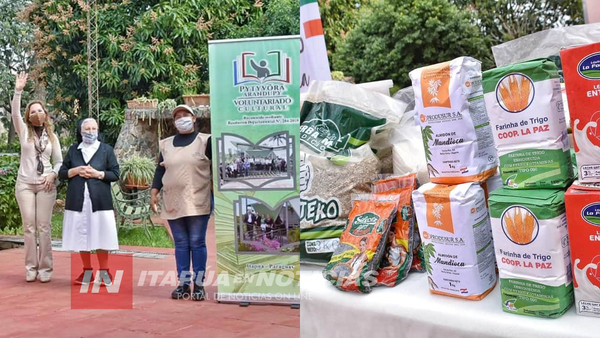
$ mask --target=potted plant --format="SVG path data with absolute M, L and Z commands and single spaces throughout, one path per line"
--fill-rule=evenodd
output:
M 190 78 L 190 79 L 183 81 L 181 85 L 183 89 L 182 91 L 183 93 L 182 97 L 185 104 L 191 107 L 209 106 L 210 102 L 210 94 L 197 94 L 197 87 L 199 79 L 195 78 Z
M 175 100 L 171 99 L 165 99 L 167 100 L 160 101 L 158 105 L 158 109 L 159 113 L 165 112 L 163 111 L 167 109 L 173 110 L 177 105 L 177 103 Z
M 158 99 L 150 99 L 144 96 L 142 96 L 126 102 L 129 109 L 156 109 L 158 105 Z
M 153 177 L 156 165 L 154 161 L 148 158 L 135 155 L 120 164 L 121 172 L 121 180 L 125 187 L 129 189 L 135 188 L 139 190 L 149 189 Z
M 192 94 L 189 92 L 194 92 L 192 91 L 184 91 L 184 95 L 182 97 L 184 101 L 185 104 L 191 107 L 196 107 L 209 106 L 210 104 L 210 95 L 208 94 Z

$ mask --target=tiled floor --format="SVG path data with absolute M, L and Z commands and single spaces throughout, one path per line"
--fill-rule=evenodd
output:
M 133 310 L 72 310 L 70 300 L 70 254 L 66 252 L 54 252 L 54 273 L 52 282 L 43 284 L 38 281 L 31 283 L 25 282 L 24 265 L 24 251 L 19 248 L 0 251 L 0 337 L 154 337 L 185 337 L 299 337 L 299 311 L 286 306 L 264 305 L 252 305 L 248 307 L 241 307 L 235 304 L 221 304 L 215 301 L 216 285 L 206 286 L 210 300 L 202 302 L 187 300 L 174 300 L 169 297 L 173 286 L 150 286 L 149 277 L 143 287 L 137 287 L 141 270 L 159 270 L 167 272 L 175 269 L 173 249 L 121 247 L 126 250 L 165 253 L 170 254 L 164 258 L 153 259 L 145 258 L 134 258 L 134 281 Z M 209 252 L 207 274 L 216 272 L 216 253 L 214 237 L 214 226 L 209 226 L 208 245 Z

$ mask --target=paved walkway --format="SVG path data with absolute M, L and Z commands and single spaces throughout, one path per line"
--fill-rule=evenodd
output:
M 158 337 L 188 336 L 193 337 L 299 337 L 299 311 L 286 306 L 251 305 L 245 308 L 235 304 L 221 304 L 215 301 L 216 286 L 207 286 L 207 294 L 211 299 L 200 303 L 189 300 L 174 300 L 169 297 L 173 286 L 150 286 L 148 280 L 141 287 L 137 286 L 141 270 L 159 270 L 167 272 L 176 269 L 172 249 L 133 247 L 120 247 L 124 250 L 164 253 L 169 255 L 156 258 L 134 258 L 134 281 L 133 310 L 71 310 L 70 305 L 70 253 L 54 251 L 54 273 L 52 282 L 43 284 L 38 281 L 31 283 L 25 282 L 24 265 L 24 252 L 21 248 L 0 250 L 0 337 Z M 209 226 L 208 243 L 209 256 L 207 274 L 216 272 L 216 248 L 213 224 Z

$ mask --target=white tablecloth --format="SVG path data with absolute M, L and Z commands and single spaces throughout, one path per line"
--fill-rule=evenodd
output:
M 577 316 L 573 307 L 562 317 L 555 319 L 546 319 L 505 313 L 501 307 L 499 283 L 487 297 L 480 301 L 472 301 L 429 294 L 426 274 L 410 274 L 408 278 L 395 288 L 379 287 L 369 294 L 358 294 L 339 291 L 323 278 L 319 267 L 301 265 L 301 337 L 311 338 L 316 337 L 360 337 L 371 338 L 394 337 L 408 337 L 412 338 L 431 337 L 453 338 L 458 337 L 498 337 L 553 338 L 600 337 L 600 318 Z

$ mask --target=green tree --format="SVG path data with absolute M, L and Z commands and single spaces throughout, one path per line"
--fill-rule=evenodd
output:
M 29 1 L 0 0 L 0 35 L 0 106 L 9 115 L 15 80 L 15 75 L 20 71 L 27 69 L 31 61 L 31 52 L 29 44 L 33 37 L 33 31 L 31 26 L 19 20 L 18 19 L 18 14 L 24 7 L 28 5 Z M 9 134 L 7 139 L 9 146 L 14 141 L 15 137 L 14 129 L 8 116 L 3 116 L 1 122 L 9 129 Z M 24 92 L 23 97 L 23 103 L 30 97 L 30 90 L 29 86 Z
M 98 18 L 99 48 L 100 117 L 101 127 L 110 144 L 115 142 L 123 120 L 126 100 L 141 96 L 179 99 L 183 93 L 208 92 L 208 40 L 264 35 L 298 34 L 299 27 L 286 27 L 290 22 L 294 22 L 290 15 L 299 4 L 289 0 L 280 2 L 273 0 L 133 0 L 105 1 L 100 2 Z M 75 121 L 79 118 L 74 112 L 74 100 L 78 100 L 82 115 L 87 117 L 87 77 L 86 16 L 88 9 L 86 0 L 35 0 L 23 13 L 23 17 L 34 25 L 37 30 L 33 44 L 34 51 L 41 60 L 31 72 L 32 77 L 47 88 L 49 103 L 60 117 L 58 125 L 73 130 Z
M 320 14 L 324 28 L 325 39 L 328 53 L 331 60 L 331 55 L 335 53 L 336 49 L 336 44 L 343 39 L 350 30 L 357 24 L 359 16 L 359 10 L 363 5 L 368 3 L 370 0 L 321 0 L 319 3 Z
M 446 0 L 390 0 L 375 2 L 361 10 L 358 24 L 337 47 L 337 51 L 333 56 L 334 68 L 355 77 L 358 83 L 392 78 L 397 86 L 410 86 L 409 72 L 417 68 L 450 60 L 460 56 L 472 56 L 484 62 L 484 68 L 491 67 L 490 51 L 487 42 L 474 23 L 474 19 L 470 12 L 462 11 Z
M 479 27 L 483 34 L 489 37 L 490 46 L 495 45 L 536 32 L 547 29 L 584 23 L 582 1 L 577 0 L 465 0 L 452 0 L 459 8 L 472 11 L 477 18 Z

